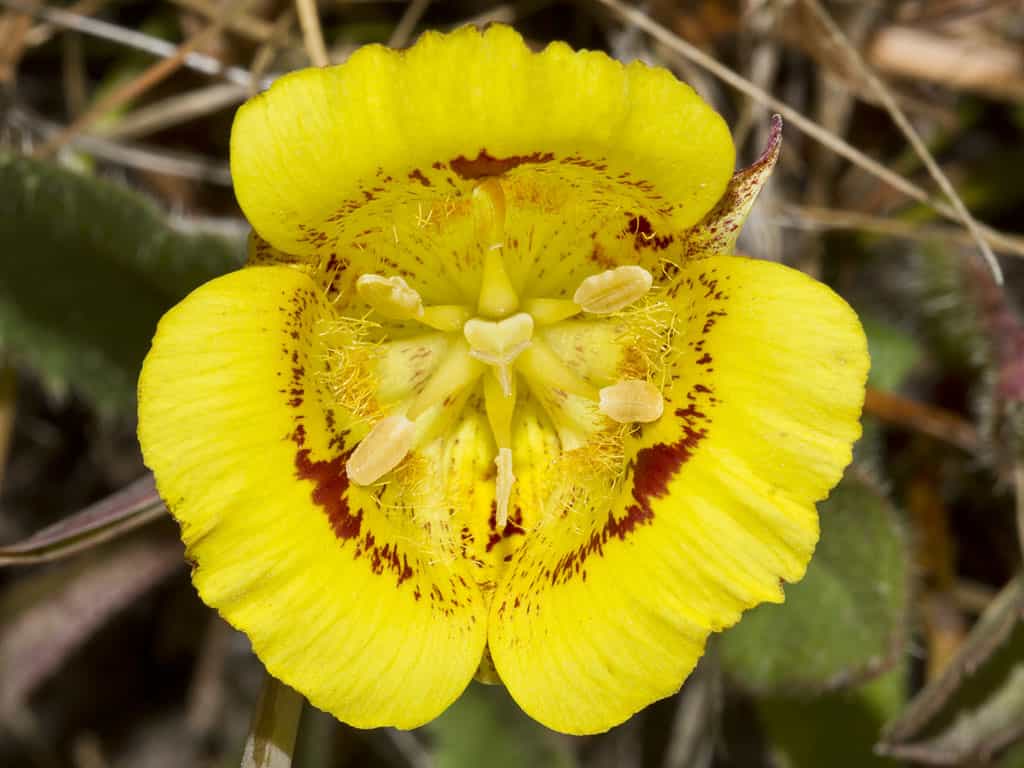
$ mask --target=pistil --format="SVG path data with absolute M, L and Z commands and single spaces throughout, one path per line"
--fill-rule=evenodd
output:
M 463 328 L 464 335 L 470 346 L 470 355 L 488 365 L 493 366 L 506 396 L 511 393 L 511 366 L 520 355 L 531 345 L 534 327 L 533 318 L 525 313 L 519 313 L 500 321 L 489 321 L 476 318 L 467 321 Z

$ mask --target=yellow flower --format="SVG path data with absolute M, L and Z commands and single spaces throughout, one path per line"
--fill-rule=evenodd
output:
M 339 718 L 356 726 L 416 727 L 441 713 L 474 677 L 503 683 L 528 715 L 570 734 L 600 732 L 679 688 L 701 654 L 708 634 L 729 626 L 757 602 L 783 600 L 781 581 L 801 579 L 819 534 L 815 506 L 839 480 L 857 436 L 868 361 L 864 336 L 853 311 L 828 288 L 788 267 L 732 256 L 737 230 L 778 153 L 777 133 L 760 163 L 732 178 L 734 150 L 725 124 L 696 94 L 665 71 L 555 44 L 533 54 L 512 29 L 427 34 L 405 53 L 369 45 L 341 66 L 292 73 L 239 110 L 231 138 L 232 168 L 239 201 L 255 232 L 248 266 L 199 288 L 162 319 L 140 379 L 139 435 L 146 461 L 182 530 L 200 596 L 249 637 L 269 671 Z

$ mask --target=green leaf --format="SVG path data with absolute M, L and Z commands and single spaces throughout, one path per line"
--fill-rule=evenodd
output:
M 0 349 L 9 352 L 16 361 L 34 368 L 52 386 L 79 391 L 105 410 L 132 410 L 138 372 L 160 315 L 200 284 L 241 264 L 245 245 L 214 236 L 178 233 L 167 224 L 164 215 L 149 201 L 126 188 L 29 158 L 0 154 Z
M 758 716 L 770 744 L 774 759 L 773 764 L 783 768 L 880 768 L 899 765 L 893 760 L 878 755 L 873 751 L 883 724 L 897 711 L 903 702 L 905 686 L 903 669 L 897 668 L 876 679 L 853 689 L 828 693 L 806 698 L 768 697 L 757 702 Z
M 817 549 L 803 581 L 786 587 L 786 602 L 780 605 L 768 604 L 755 608 L 721 637 L 720 650 L 723 667 L 731 678 L 745 689 L 765 693 L 821 690 L 839 687 L 872 676 L 892 665 L 903 645 L 908 607 L 907 585 L 908 577 L 907 548 L 904 532 L 894 510 L 874 487 L 855 472 L 850 472 L 819 509 L 822 532 Z
M 559 735 L 549 731 L 526 716 L 512 701 L 504 689 L 472 683 L 459 700 L 440 717 L 426 728 L 435 740 L 434 759 L 435 768 L 474 768 L 485 765 L 489 768 L 518 768 L 525 765 L 534 768 L 559 768 L 572 766 L 573 761 Z
M 909 374 L 922 358 L 921 344 L 910 334 L 897 327 L 879 319 L 868 316 L 862 316 L 863 325 L 867 337 L 871 362 L 871 367 L 868 380 L 869 385 L 880 389 L 894 391 L 899 390 Z

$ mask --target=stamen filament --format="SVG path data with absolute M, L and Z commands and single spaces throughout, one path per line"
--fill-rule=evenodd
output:
M 462 328 L 472 315 L 469 309 L 460 305 L 437 305 L 424 307 L 422 314 L 418 319 L 423 324 L 442 332 L 455 332 Z
M 431 407 L 446 400 L 474 382 L 485 371 L 485 365 L 470 355 L 468 345 L 459 339 L 453 346 L 416 398 L 408 412 L 408 418 L 415 420 Z
M 504 382 L 500 382 L 496 374 L 484 378 L 485 407 L 488 419 L 498 450 L 495 460 L 497 471 L 495 490 L 496 498 L 496 526 L 499 531 L 503 531 L 507 523 L 509 506 L 512 488 L 515 482 L 513 471 L 511 444 L 511 424 L 516 402 L 516 383 L 513 377 L 507 393 Z
M 516 479 L 513 472 L 512 453 L 511 448 L 503 447 L 499 449 L 495 461 L 497 472 L 495 488 L 496 504 L 496 527 L 499 532 L 503 531 L 507 525 L 511 492 Z
M 540 298 L 528 300 L 523 307 L 523 311 L 530 315 L 537 325 L 548 325 L 557 323 L 579 314 L 582 310 L 580 306 L 573 301 L 562 299 L 550 299 Z
M 598 389 L 584 380 L 561 361 L 548 345 L 539 338 L 535 338 L 529 348 L 525 349 L 517 360 L 517 369 L 529 379 L 543 383 L 551 387 L 595 401 L 599 399 Z

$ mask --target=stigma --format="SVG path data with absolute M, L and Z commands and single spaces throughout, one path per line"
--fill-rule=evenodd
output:
M 505 252 L 510 243 L 505 231 L 507 205 L 501 180 L 491 177 L 476 185 L 468 201 L 480 256 L 478 290 L 474 303 L 429 304 L 403 276 L 369 273 L 359 276 L 354 285 L 356 297 L 367 305 L 370 318 L 386 329 L 395 322 L 405 329 L 417 325 L 444 338 L 437 364 L 402 400 L 388 403 L 387 412 L 373 415 L 370 428 L 345 463 L 349 481 L 362 487 L 384 482 L 423 441 L 431 438 L 430 421 L 440 409 L 467 400 L 462 396 L 474 391 L 483 395 L 471 401 L 483 407 L 493 442 L 495 520 L 499 532 L 507 526 L 516 483 L 513 423 L 519 399 L 527 393 L 544 406 L 563 453 L 586 449 L 597 433 L 621 433 L 620 425 L 648 423 L 661 418 L 664 408 L 656 365 L 617 371 L 619 375 L 580 370 L 563 348 L 565 339 L 597 322 L 611 324 L 612 332 L 596 334 L 597 343 L 609 343 L 608 354 L 650 361 L 651 354 L 623 354 L 633 342 L 617 329 L 645 322 L 654 314 L 639 307 L 652 292 L 653 277 L 643 266 L 626 264 L 591 275 L 576 285 L 570 299 L 519 292 L 506 267 Z

